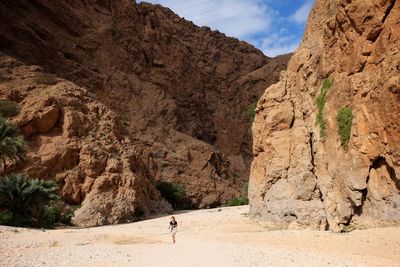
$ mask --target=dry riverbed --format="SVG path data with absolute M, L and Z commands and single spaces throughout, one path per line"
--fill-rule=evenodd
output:
M 179 224 L 177 243 L 173 246 L 168 230 L 169 216 L 162 217 L 129 224 L 79 229 L 37 230 L 0 226 L 0 266 L 69 266 L 98 266 L 199 266 L 203 267 L 214 266 L 376 266 L 400 266 L 400 227 L 359 230 L 344 234 L 305 230 L 268 231 L 260 225 L 250 222 L 247 216 L 248 206 L 182 212 L 175 215 Z

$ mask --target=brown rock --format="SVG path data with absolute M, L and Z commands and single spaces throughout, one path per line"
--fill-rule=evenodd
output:
M 285 69 L 289 56 L 270 59 L 252 46 L 208 29 L 198 27 L 162 7 L 128 0 L 83 2 L 78 0 L 56 3 L 46 0 L 39 0 L 34 3 L 30 1 L 8 1 L 0 4 L 0 49 L 4 54 L 23 59 L 23 63 L 1 55 L 0 64 L 9 81 L 1 84 L 0 94 L 5 95 L 11 87 L 19 91 L 22 113 L 15 120 L 31 139 L 29 153 L 31 159 L 24 170 L 51 178 L 60 177 L 64 196 L 72 203 L 82 202 L 82 207 L 77 213 L 74 221 L 82 225 L 94 225 L 132 220 L 170 208 L 152 186 L 158 179 L 182 185 L 193 208 L 222 205 L 233 198 L 241 196 L 243 184 L 248 180 L 252 140 L 248 133 L 251 122 L 247 108 L 258 100 L 266 87 L 277 81 L 281 70 Z M 287 128 L 293 117 L 292 113 L 282 116 L 276 113 L 276 128 Z M 72 143 L 75 148 L 72 158 L 65 163 L 56 150 L 65 151 Z M 139 162 L 131 163 L 136 156 Z
M 55 106 L 50 106 L 44 108 L 33 114 L 31 116 L 27 121 L 21 128 L 22 133 L 27 137 L 31 137 L 32 135 L 39 134 L 43 134 L 49 132 L 56 124 L 59 118 L 59 109 Z
M 282 74 L 279 82 L 267 89 L 258 104 L 256 118 L 253 125 L 254 141 L 253 149 L 254 157 L 251 170 L 249 193 L 251 218 L 269 221 L 272 227 L 285 228 L 309 228 L 339 230 L 345 225 L 350 224 L 369 226 L 380 226 L 400 223 L 400 166 L 399 162 L 400 126 L 398 118 L 399 108 L 398 88 L 400 53 L 400 32 L 398 23 L 400 19 L 400 3 L 396 1 L 329 1 L 317 0 L 310 14 L 302 44 L 290 60 L 287 71 Z M 348 153 L 340 145 L 336 115 L 339 109 L 344 106 L 352 108 L 353 118 Z M 316 121 L 316 100 L 325 77 L 334 81 L 327 94 L 323 113 L 326 130 L 325 138 L 320 137 L 320 129 Z

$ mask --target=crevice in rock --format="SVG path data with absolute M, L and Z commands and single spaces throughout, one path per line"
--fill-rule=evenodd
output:
M 377 169 L 385 165 L 388 171 L 390 178 L 394 183 L 398 191 L 399 190 L 400 192 L 400 179 L 397 179 L 396 174 L 394 170 L 387 162 L 385 158 L 380 156 L 381 157 L 376 158 L 372 164 L 370 168 L 370 172 L 372 168 Z M 367 181 L 368 183 L 368 180 Z
M 360 216 L 361 216 L 363 212 L 363 208 L 366 198 L 367 198 L 368 190 L 366 187 L 365 189 L 358 191 L 362 193 L 361 202 L 362 203 L 358 206 L 356 206 L 354 202 L 350 200 L 351 203 L 354 208 L 354 214 Z M 369 177 L 368 175 L 367 182 L 368 184 Z M 349 223 L 350 223 L 352 218 L 350 218 Z
M 391 12 L 396 2 L 396 0 L 391 0 L 391 1 L 388 7 L 382 20 L 382 24 L 383 22 L 384 24 L 387 18 Z
M 370 32 L 367 37 L 367 40 L 373 42 L 373 43 L 376 42 L 376 41 L 380 35 L 383 30 L 383 28 L 379 28 L 375 30 Z
M 289 218 L 287 217 L 292 218 L 294 218 L 296 221 L 298 218 L 298 216 L 294 213 L 287 213 L 282 217 Z
M 315 176 L 315 167 L 313 147 L 313 134 L 311 131 L 309 141 L 310 148 L 311 158 L 312 169 L 311 171 Z
M 368 194 L 368 188 L 364 188 L 366 189 L 360 190 L 358 191 L 362 193 L 361 202 L 361 204 L 357 206 L 350 198 L 349 201 L 350 201 L 354 211 L 355 216 L 356 215 L 361 216 L 363 212 L 363 207 Z M 373 162 L 369 169 L 369 173 L 370 173 L 371 169 L 375 167 Z M 369 181 L 370 176 L 368 174 L 366 181 L 367 186 Z M 349 223 L 350 224 L 352 220 L 352 218 L 350 218 Z
M 261 194 L 262 200 L 264 202 L 266 194 L 266 192 L 264 192 Z
M 311 172 L 314 174 L 316 181 L 314 192 L 317 191 L 319 196 L 320 201 L 323 202 L 323 198 L 322 193 L 317 181 L 317 176 L 315 172 L 315 160 L 314 156 L 313 139 L 313 134 L 314 133 L 310 132 L 309 141 L 310 151 L 311 161 L 312 167 Z
M 139 207 L 135 209 L 133 217 L 137 220 L 143 218 L 145 216 L 145 212 L 140 208 Z
M 346 35 L 342 25 L 341 25 L 339 21 L 336 21 L 336 23 L 340 31 L 345 38 L 348 44 L 349 42 L 350 44 L 350 41 Z
M 348 16 L 349 21 L 352 28 L 356 31 L 359 36 L 363 35 L 362 34 L 362 32 L 357 26 L 353 19 L 352 19 Z
M 389 165 L 384 157 L 380 156 L 374 160 L 369 169 L 369 173 L 370 173 L 372 169 L 378 169 L 383 166 L 387 166 L 386 167 L 389 173 L 390 179 L 394 182 L 397 189 L 400 190 L 400 180 L 396 178 L 396 175 L 394 169 Z M 363 207 L 368 194 L 368 189 L 366 188 L 362 190 L 359 191 L 362 193 L 361 204 L 358 206 L 354 205 L 356 204 L 350 200 L 352 203 L 353 208 L 354 206 L 354 214 L 360 216 L 362 215 L 363 211 Z M 369 180 L 370 176 L 368 176 L 366 180 L 366 184 L 368 185 Z

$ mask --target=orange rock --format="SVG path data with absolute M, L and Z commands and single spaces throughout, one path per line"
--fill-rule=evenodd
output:
M 81 225 L 94 225 L 131 221 L 157 212 L 168 211 L 172 208 L 162 199 L 153 185 L 159 180 L 180 184 L 186 190 L 185 198 L 193 208 L 223 205 L 233 198 L 242 196 L 242 186 L 248 179 L 251 160 L 251 137 L 247 132 L 252 123 L 248 113 L 249 106 L 256 103 L 266 87 L 277 81 L 281 70 L 285 69 L 290 55 L 270 59 L 252 46 L 204 27 L 200 28 L 159 6 L 127 0 L 105 1 L 86 3 L 76 0 L 54 4 L 47 0 L 40 0 L 34 3 L 27 1 L 1 4 L 0 43 L 0 69 L 8 78 L 0 83 L 0 95 L 17 98 L 22 109 L 15 121 L 30 140 L 29 155 L 24 171 L 39 177 L 58 178 L 66 201 L 77 204 L 82 202 L 82 208 L 76 214 L 74 222 Z M 288 127 L 293 116 L 277 116 L 278 127 Z M 5 55 L 12 55 L 21 59 L 23 63 Z M 10 88 L 19 92 L 10 95 Z
M 255 134 L 253 148 L 254 157 L 249 184 L 250 214 L 252 218 L 270 221 L 280 228 L 289 228 L 295 225 L 299 228 L 330 229 L 338 232 L 344 225 L 353 224 L 367 226 L 382 226 L 400 223 L 400 156 L 399 152 L 400 132 L 398 87 L 400 55 L 400 1 L 331 1 L 317 0 L 310 14 L 302 43 L 289 62 L 287 71 L 282 74 L 279 82 L 267 89 L 258 104 L 256 117 L 252 129 Z M 348 153 L 341 148 L 336 118 L 339 109 L 344 106 L 352 108 L 353 118 Z M 317 109 L 316 100 L 325 77 L 334 81 L 327 94 L 323 113 L 326 130 L 325 138 L 320 137 L 320 129 L 316 122 Z

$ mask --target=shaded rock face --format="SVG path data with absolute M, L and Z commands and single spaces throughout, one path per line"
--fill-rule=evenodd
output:
M 241 195 L 243 183 L 248 180 L 252 140 L 248 132 L 251 122 L 247 113 L 248 107 L 257 101 L 266 88 L 278 80 L 280 71 L 286 67 L 289 55 L 271 59 L 250 45 L 204 27 L 200 28 L 180 18 L 165 8 L 144 3 L 138 4 L 130 0 L 106 1 L 76 1 L 60 2 L 37 0 L 33 1 L 4 1 L 0 3 L 0 52 L 17 59 L 18 64 L 24 68 L 38 68 L 34 81 L 24 83 L 24 77 L 10 76 L 16 69 L 4 64 L 3 72 L 8 82 L 2 82 L 2 97 L 14 98 L 23 106 L 21 114 L 15 119 L 30 143 L 31 156 L 25 167 L 26 172 L 38 177 L 55 178 L 63 185 L 62 193 L 71 203 L 85 203 L 76 216 L 76 222 L 82 225 L 121 222 L 135 210 L 136 215 L 146 215 L 165 206 L 153 186 L 159 180 L 181 184 L 193 208 L 215 207 Z M 57 88 L 69 82 L 68 93 L 76 98 L 70 104 Z M 109 127 L 103 139 L 99 137 L 105 124 Z M 114 204 L 115 197 L 120 201 L 118 209 Z M 52 92 L 52 98 L 45 98 L 48 91 Z M 91 204 L 101 205 L 94 209 Z
M 20 128 L 25 138 L 29 141 L 28 152 L 26 162 L 20 166 L 9 166 L 9 172 L 22 170 L 31 177 L 39 177 L 43 179 L 55 179 L 59 183 L 62 196 L 71 205 L 83 205 L 75 214 L 74 221 L 77 225 L 90 226 L 131 221 L 152 214 L 171 211 L 171 206 L 162 199 L 159 193 L 151 183 L 147 168 L 141 159 L 138 151 L 130 138 L 124 134 L 127 130 L 123 125 L 119 123 L 115 114 L 85 89 L 71 82 L 45 74 L 39 66 L 29 66 L 11 57 L 3 55 L 0 58 L 0 72 L 1 76 L 0 93 L 1 98 L 7 98 L 19 102 L 20 114 L 11 120 Z
M 400 124 L 398 117 L 400 110 L 400 96 L 398 91 L 400 75 L 400 1 L 331 1 L 317 0 L 309 17 L 306 31 L 302 44 L 290 60 L 287 71 L 283 72 L 278 83 L 268 88 L 258 103 L 253 130 L 254 143 L 253 147 L 254 159 L 252 163 L 249 190 L 251 218 L 268 221 L 273 228 L 308 228 L 340 230 L 346 225 L 380 226 L 400 223 Z M 340 108 L 348 106 L 353 115 L 348 152 L 342 148 L 338 131 L 337 115 Z M 316 99 L 320 93 L 323 81 L 328 78 L 334 81 L 326 96 L 323 117 L 326 127 L 324 139 L 320 135 L 320 126 L 316 122 L 317 111 Z

